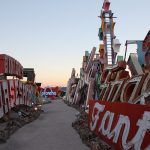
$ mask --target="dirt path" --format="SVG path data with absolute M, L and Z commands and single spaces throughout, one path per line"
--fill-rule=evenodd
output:
M 89 148 L 83 144 L 79 136 L 76 132 L 71 126 L 71 123 L 75 120 L 75 116 L 76 110 L 70 107 L 69 107 L 60 100 L 56 100 L 58 101 L 53 101 L 52 103 L 44 105 L 43 108 L 44 111 L 38 119 L 33 122 L 29 124 L 24 126 L 11 136 L 9 140 L 4 144 L 0 144 L 0 150 L 89 150 Z

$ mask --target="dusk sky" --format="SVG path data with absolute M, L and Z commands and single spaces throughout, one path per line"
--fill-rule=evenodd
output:
M 82 63 L 82 58 L 85 50 L 91 51 L 92 47 L 97 47 L 97 53 L 100 42 L 98 38 L 98 30 L 101 24 L 99 17 L 103 1 L 104 0 L 0 0 L 0 53 L 9 55 L 15 58 L 22 64 L 24 68 L 34 68 L 36 75 L 36 82 L 41 82 L 43 86 L 66 86 L 68 80 L 71 74 L 72 67 L 76 69 L 78 74 Z M 124 55 L 124 45 L 126 40 L 143 40 L 150 29 L 150 12 L 149 8 L 150 4 L 150 0 L 115 0 L 111 0 L 111 7 L 110 7 L 116 18 L 115 34 L 122 44 L 121 50 L 120 54 Z M 131 47 L 130 52 L 135 52 Z

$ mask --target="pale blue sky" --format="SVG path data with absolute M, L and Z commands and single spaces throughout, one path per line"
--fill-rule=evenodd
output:
M 5 53 L 17 59 L 25 67 L 30 67 L 35 69 L 36 77 L 36 82 L 41 82 L 45 85 L 66 85 L 67 81 L 70 76 L 72 67 L 75 67 L 78 72 L 79 68 L 81 67 L 82 59 L 85 50 L 91 50 L 93 46 L 98 47 L 100 42 L 98 38 L 98 29 L 101 24 L 100 19 L 96 16 L 99 16 L 103 1 L 104 0 L 0 0 L 0 53 Z M 122 53 L 124 50 L 124 44 L 126 40 L 143 40 L 150 28 L 150 12 L 149 8 L 150 4 L 150 0 L 125 0 L 127 1 L 119 0 L 111 0 L 111 8 L 116 18 L 115 34 L 122 44 Z

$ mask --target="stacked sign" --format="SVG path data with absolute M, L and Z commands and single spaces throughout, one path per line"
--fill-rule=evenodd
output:
M 5 113 L 9 112 L 9 110 L 13 107 L 17 105 L 24 104 L 30 106 L 31 106 L 31 103 L 35 101 L 35 89 L 33 85 L 31 84 L 25 84 L 19 80 L 15 79 L 17 80 L 1 80 L 0 83 L 0 117 L 2 117 Z
M 23 67 L 18 61 L 13 58 L 9 56 L 4 54 L 0 54 L 0 65 L 1 63 L 0 68 L 0 74 L 3 75 L 15 76 L 19 78 L 20 80 L 23 76 Z
M 33 84 L 26 84 L 18 80 L 23 78 L 23 68 L 21 64 L 18 61 L 8 55 L 2 54 L 0 56 L 0 76 L 5 76 L 3 77 L 10 76 L 15 76 L 20 79 L 13 79 L 7 80 L 5 77 L 4 80 L 0 80 L 0 119 L 4 114 L 9 112 L 11 108 L 17 105 L 24 104 L 30 106 L 31 106 L 31 103 L 35 101 L 35 86 L 34 88 Z

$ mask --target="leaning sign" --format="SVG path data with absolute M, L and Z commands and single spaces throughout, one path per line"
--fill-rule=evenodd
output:
M 145 51 L 146 51 L 150 50 L 150 31 L 149 31 L 144 40 L 143 43 L 142 49 Z
M 120 149 L 128 150 L 132 149 L 139 150 L 150 150 L 150 105 L 140 105 L 125 103 L 115 103 L 103 101 L 99 101 L 91 100 L 89 104 L 89 116 L 88 125 L 91 131 L 95 133 L 104 141 L 117 150 L 122 150 Z

